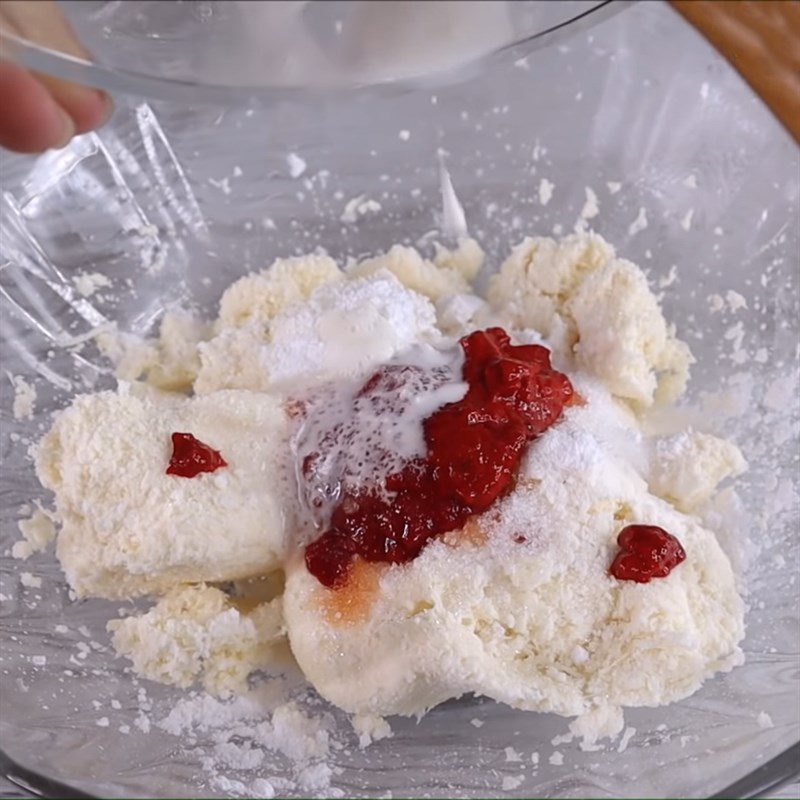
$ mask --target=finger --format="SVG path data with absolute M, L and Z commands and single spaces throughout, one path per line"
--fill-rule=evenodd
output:
M 90 60 L 90 55 L 77 39 L 70 25 L 55 3 L 50 0 L 40 0 L 33 2 L 26 0 L 3 0 L 0 10 L 0 28 L 4 27 L 21 37 L 59 52 L 65 52 L 85 60 Z M 99 127 L 107 121 L 112 111 L 112 105 L 108 96 L 101 91 L 46 75 L 36 73 L 36 77 L 51 93 L 56 101 L 72 118 L 77 133 L 83 133 Z
M 0 100 L 5 111 L 0 117 L 0 146 L 23 153 L 37 153 L 48 149 L 65 146 L 76 132 L 75 125 L 71 117 L 55 101 L 48 90 L 27 70 L 12 62 L 0 60 Z
M 41 84 L 49 90 L 56 103 L 61 106 L 72 119 L 77 133 L 84 133 L 100 127 L 110 118 L 113 108 L 110 98 L 103 91 L 72 83 L 46 75 L 36 73 L 36 77 Z

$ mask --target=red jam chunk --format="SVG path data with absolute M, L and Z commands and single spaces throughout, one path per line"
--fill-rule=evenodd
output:
M 645 525 L 629 525 L 622 530 L 617 539 L 620 551 L 616 556 L 610 568 L 610 574 L 620 580 L 630 580 L 639 583 L 647 583 L 653 578 L 664 578 L 679 564 L 685 560 L 686 554 L 678 539 L 660 527 Z
M 166 473 L 188 478 L 196 477 L 199 473 L 212 472 L 228 465 L 222 457 L 220 453 L 196 438 L 190 433 L 175 432 L 171 435 L 173 451 Z
M 355 555 L 372 562 L 404 563 L 416 557 L 431 538 L 462 527 L 471 515 L 483 512 L 511 489 L 527 444 L 556 422 L 575 394 L 567 376 L 551 368 L 549 350 L 539 345 L 513 346 L 503 328 L 493 328 L 468 335 L 460 341 L 465 357 L 462 375 L 469 388 L 461 400 L 443 406 L 422 422 L 427 454 L 409 462 L 399 471 L 387 477 L 385 486 L 345 492 L 332 512 L 329 529 L 306 548 L 305 558 L 308 569 L 327 588 L 344 585 Z M 387 367 L 374 374 L 360 390 L 359 396 L 404 382 L 403 368 Z

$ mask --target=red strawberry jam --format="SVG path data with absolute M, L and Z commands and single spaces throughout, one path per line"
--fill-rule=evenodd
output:
M 493 328 L 468 335 L 460 341 L 465 357 L 462 374 L 468 388 L 462 399 L 444 405 L 422 421 L 426 453 L 409 461 L 385 480 L 385 485 L 344 490 L 332 512 L 328 529 L 306 548 L 305 558 L 308 569 L 326 587 L 338 587 L 345 583 L 355 556 L 373 562 L 403 563 L 415 558 L 432 538 L 464 526 L 470 516 L 483 512 L 511 490 L 527 445 L 557 421 L 574 396 L 569 378 L 551 367 L 549 350 L 539 345 L 513 346 L 503 328 Z M 412 371 L 390 367 L 377 371 L 358 392 L 358 398 L 391 387 L 402 388 L 404 381 L 417 379 Z M 306 480 L 313 463 L 302 464 Z
M 665 577 L 679 564 L 685 560 L 686 554 L 678 539 L 660 527 L 645 525 L 629 525 L 622 530 L 617 539 L 620 550 L 611 565 L 609 573 L 620 580 L 630 580 L 639 583 L 648 583 L 651 579 Z
M 173 451 L 166 473 L 188 478 L 196 477 L 199 473 L 212 472 L 228 465 L 222 457 L 219 451 L 215 450 L 208 445 L 197 439 L 190 433 L 175 432 L 171 435 Z

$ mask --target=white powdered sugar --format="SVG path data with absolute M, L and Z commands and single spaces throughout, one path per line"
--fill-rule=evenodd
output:
M 272 325 L 270 347 L 265 350 L 262 360 L 275 388 L 295 387 L 303 382 L 313 382 L 359 374 L 390 359 L 399 351 L 410 346 L 422 338 L 435 335 L 435 310 L 428 300 L 405 288 L 392 274 L 385 272 L 371 277 L 325 284 L 316 289 L 307 302 L 293 306 L 275 319 Z
M 339 791 L 330 786 L 334 772 L 328 761 L 334 751 L 342 746 L 334 737 L 335 724 L 330 714 L 308 706 L 302 694 L 298 695 L 284 679 L 274 678 L 226 702 L 206 694 L 193 694 L 177 702 L 169 713 L 156 724 L 158 728 L 181 739 L 189 751 L 200 748 L 201 762 L 210 785 L 236 796 L 263 797 L 288 791 L 327 797 L 342 796 Z M 229 777 L 234 771 L 238 779 Z

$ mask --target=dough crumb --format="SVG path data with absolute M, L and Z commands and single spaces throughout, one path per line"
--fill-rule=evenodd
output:
M 129 657 L 137 674 L 160 682 L 185 688 L 199 681 L 208 692 L 222 696 L 243 690 L 249 673 L 270 663 L 274 646 L 283 638 L 284 632 L 280 599 L 263 604 L 248 612 L 240 612 L 234 600 L 218 589 L 201 584 L 181 587 L 170 592 L 145 614 L 110 621 L 107 626 L 118 654 Z
M 359 737 L 359 746 L 362 750 L 367 747 L 372 743 L 384 739 L 393 737 L 393 733 L 389 724 L 383 717 L 367 714 L 357 714 L 350 719 L 354 730 Z
M 12 411 L 14 418 L 18 420 L 31 419 L 34 415 L 37 396 L 36 387 L 29 383 L 20 375 L 8 375 L 11 381 L 14 389 L 14 397 Z

